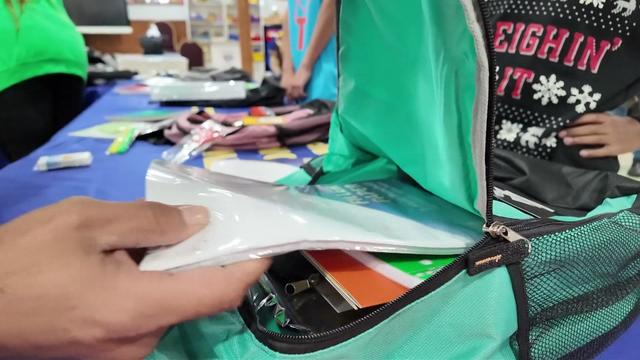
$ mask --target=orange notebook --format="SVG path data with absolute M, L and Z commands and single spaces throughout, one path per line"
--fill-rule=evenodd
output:
M 325 277 L 350 304 L 354 309 L 358 309 L 385 304 L 396 299 L 406 293 L 409 289 L 386 277 L 365 265 L 346 253 L 340 250 L 330 250 L 326 251 L 311 251 L 303 252 L 303 254 Z

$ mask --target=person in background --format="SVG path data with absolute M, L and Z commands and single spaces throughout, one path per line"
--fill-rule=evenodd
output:
M 287 97 L 292 100 L 305 99 L 310 100 L 319 99 L 335 101 L 337 96 L 337 62 L 336 36 L 336 0 L 289 0 L 288 19 L 284 24 L 283 39 L 282 87 L 286 89 Z
M 633 24 L 640 23 L 640 9 L 633 7 L 625 8 L 623 2 L 601 2 L 534 0 L 490 0 L 488 5 L 494 30 L 494 47 L 497 57 L 497 94 L 496 139 L 498 147 L 527 156 L 551 161 L 578 168 L 617 172 L 619 168 L 618 155 L 640 149 L 640 122 L 626 114 L 614 115 L 606 112 L 618 108 L 640 91 L 640 67 L 636 65 L 640 55 L 640 31 Z
M 88 60 L 83 39 L 66 13 L 62 0 L 0 0 L 0 151 L 12 161 L 22 158 L 46 142 L 54 134 L 71 120 L 81 111 L 85 81 L 88 70 Z
M 567 129 L 560 131 L 559 136 L 567 146 L 588 146 L 592 148 L 581 150 L 580 155 L 585 158 L 594 158 L 613 157 L 634 152 L 634 160 L 628 174 L 635 177 L 640 176 L 640 150 L 640 112 L 638 108 L 638 97 L 634 97 L 631 106 L 624 105 L 612 111 L 604 113 L 593 113 L 582 116 Z
M 140 271 L 134 258 L 135 250 L 175 244 L 202 230 L 209 222 L 209 214 L 206 208 L 191 206 L 175 207 L 152 202 L 116 203 L 102 202 L 85 198 L 73 198 L 27 214 L 0 227 L 0 359 L 142 359 L 152 351 L 168 327 L 189 320 L 212 315 L 238 307 L 249 288 L 269 266 L 269 259 L 255 260 L 223 267 L 208 267 L 174 273 Z

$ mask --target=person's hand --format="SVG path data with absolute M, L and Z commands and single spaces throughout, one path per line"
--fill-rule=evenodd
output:
M 601 145 L 600 147 L 591 149 L 584 149 L 580 151 L 580 156 L 587 158 L 596 158 L 612 156 L 616 156 L 634 151 L 640 149 L 640 122 L 635 119 L 628 117 L 620 117 L 602 113 L 585 115 L 579 119 L 569 128 L 560 132 L 559 136 L 567 146 L 584 145 Z
M 295 71 L 291 68 L 287 68 L 283 69 L 280 86 L 288 92 L 289 92 L 293 85 L 293 80 L 295 76 Z
M 311 75 L 311 69 L 306 66 L 301 66 L 297 71 L 291 83 L 290 88 L 288 88 L 286 94 L 288 98 L 294 100 L 306 97 L 306 93 L 305 88 L 310 79 Z
M 235 308 L 240 304 L 248 288 L 268 268 L 269 260 L 251 261 L 221 268 L 204 268 L 176 273 L 141 272 L 126 250 L 175 244 L 198 232 L 208 223 L 209 217 L 207 210 L 199 207 L 174 207 L 151 202 L 109 203 L 82 198 L 74 198 L 33 212 L 0 227 L 0 358 L 43 358 L 140 359 L 151 352 L 167 327 L 188 320 L 199 318 Z

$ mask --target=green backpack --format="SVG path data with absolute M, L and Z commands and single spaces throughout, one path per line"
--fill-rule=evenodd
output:
M 493 194 L 491 161 L 493 138 L 495 69 L 484 1 L 464 0 L 350 0 L 339 3 L 338 37 L 339 97 L 331 128 L 329 155 L 312 163 L 322 171 L 299 172 L 281 182 L 288 184 L 344 183 L 409 176 L 423 188 L 452 203 L 486 218 L 485 237 L 450 265 L 402 297 L 345 326 L 323 333 L 303 336 L 287 335 L 272 330 L 243 307 L 239 310 L 175 326 L 166 335 L 149 359 L 439 359 L 586 358 L 595 356 L 631 324 L 638 314 L 640 299 L 640 214 L 635 197 L 611 199 L 584 219 L 533 219 L 506 204 L 491 201 Z

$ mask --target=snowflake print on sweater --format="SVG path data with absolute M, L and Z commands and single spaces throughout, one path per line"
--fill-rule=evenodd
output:
M 496 118 L 496 147 L 533 157 L 559 162 L 576 167 L 589 168 L 593 160 L 580 158 L 578 154 L 580 147 L 569 147 L 557 137 L 561 131 L 585 114 L 613 110 L 640 92 L 640 30 L 640 0 L 487 0 L 494 35 L 492 46 L 495 51 L 497 63 Z
M 550 101 L 554 104 L 558 104 L 559 100 L 559 97 L 563 97 L 567 95 L 566 91 L 564 89 L 564 81 L 558 81 L 555 74 L 553 74 L 548 78 L 542 74 L 539 79 L 539 83 L 534 84 L 532 87 L 536 92 L 533 97 L 536 100 L 541 100 L 542 105 L 546 106 Z
M 580 0 L 580 4 L 589 5 L 593 5 L 594 7 L 602 9 L 603 8 L 606 1 L 607 0 Z
M 526 132 L 521 136 L 520 141 L 521 146 L 527 146 L 531 149 L 535 149 L 540 142 L 540 138 L 543 134 L 546 128 L 540 127 L 529 127 Z
M 612 13 L 618 14 L 622 14 L 622 16 L 628 17 L 632 15 L 632 14 L 636 9 L 637 7 L 636 0 L 616 0 L 615 3 L 616 6 Z
M 557 133 L 553 132 L 546 138 L 542 139 L 541 144 L 546 147 L 549 148 L 555 148 L 557 145 Z
M 516 140 L 520 133 L 523 125 L 521 124 L 513 123 L 506 120 L 502 120 L 502 125 L 498 133 L 497 138 L 501 140 L 512 142 Z
M 599 100 L 600 100 L 602 95 L 599 93 L 592 93 L 593 89 L 590 85 L 582 85 L 582 93 L 579 89 L 572 87 L 571 90 L 571 95 L 567 101 L 568 104 L 577 104 L 575 108 L 576 112 L 582 114 L 587 110 L 587 105 L 589 110 L 594 110 L 596 107 Z

